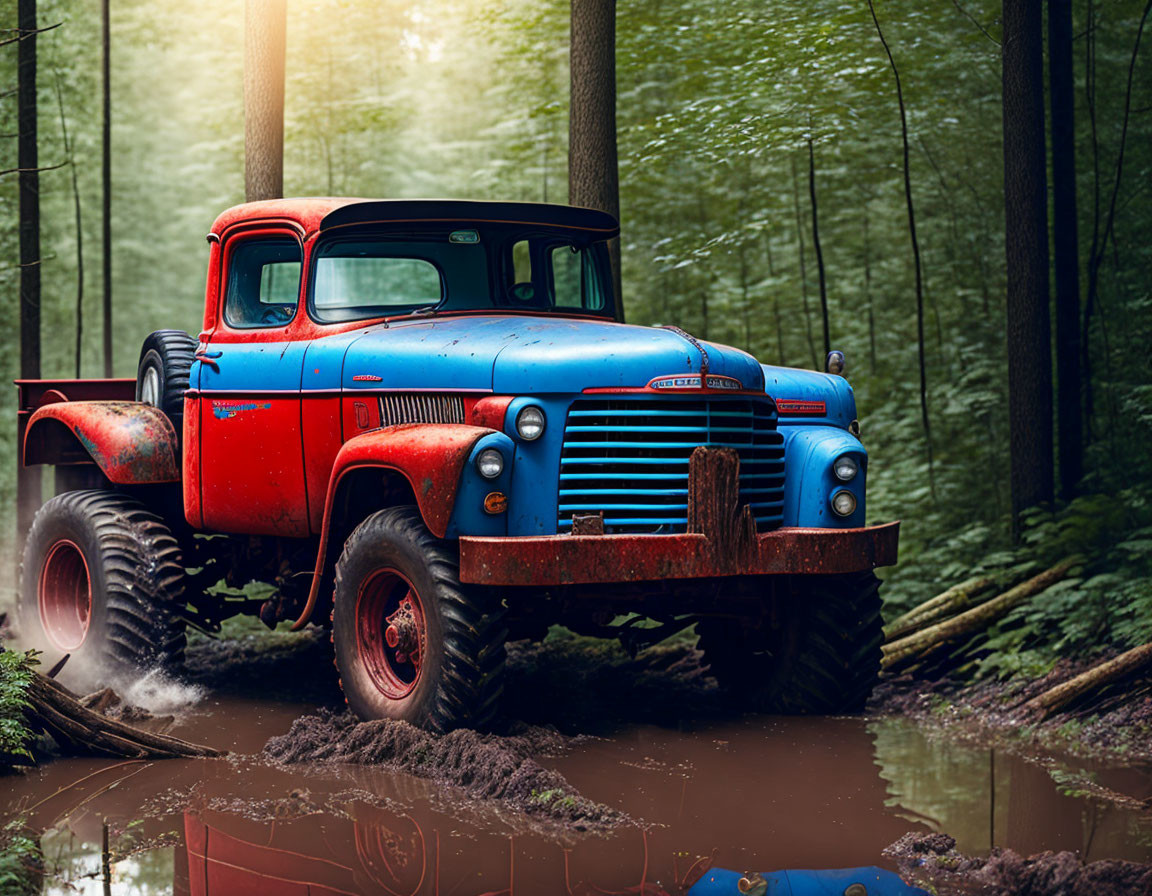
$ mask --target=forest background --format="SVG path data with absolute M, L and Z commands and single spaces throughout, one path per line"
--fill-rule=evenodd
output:
M 1147 356 L 1152 328 L 1152 54 L 1145 0 L 1071 1 L 1077 258 L 1075 323 L 1080 371 L 1057 396 L 1057 375 L 1071 343 L 1053 338 L 1054 424 L 1058 435 L 1074 401 L 1084 422 L 1077 475 L 1066 476 L 1074 452 L 1056 450 L 1056 499 L 1013 518 L 1010 479 L 1001 4 L 992 0 L 875 0 L 875 12 L 892 55 L 891 64 L 866 1 L 618 0 L 616 18 L 617 105 L 624 304 L 630 323 L 680 325 L 695 335 L 745 348 L 766 363 L 822 368 L 826 307 L 829 344 L 846 352 L 869 460 L 869 522 L 903 519 L 900 566 L 885 575 L 892 614 L 976 572 L 1040 568 L 1073 551 L 1089 557 L 1085 570 L 999 622 L 976 669 L 986 674 L 1041 673 L 1058 657 L 1152 641 L 1152 377 Z M 568 201 L 569 1 L 293 0 L 288 9 L 284 194 Z M 228 0 L 192 4 L 119 0 L 111 5 L 113 361 L 116 376 L 134 376 L 142 338 L 159 328 L 200 329 L 208 228 L 219 211 L 244 199 L 243 4 Z M 102 376 L 101 20 L 97 0 L 41 0 L 38 37 L 43 377 Z M 19 371 L 17 178 L 0 175 L 1 380 L 12 381 Z M 11 389 L 0 457 L 0 569 L 15 569 L 15 395 Z M 0 168 L 16 168 L 16 46 L 0 47 Z M 907 163 L 922 281 L 918 315 L 917 266 L 909 224 L 901 117 L 892 62 L 898 70 L 907 123 Z M 0 608 L 12 606 L 14 576 L 0 576 Z M 0 23 L 16 24 L 16 0 L 1 0 Z

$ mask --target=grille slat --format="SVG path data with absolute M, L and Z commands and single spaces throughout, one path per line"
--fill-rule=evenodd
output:
M 465 423 L 463 399 L 457 395 L 444 395 L 409 393 L 390 393 L 379 397 L 379 404 L 382 426 L 387 426 L 414 423 Z
M 775 414 L 768 401 L 714 397 L 661 399 L 631 398 L 577 400 L 569 411 L 561 460 L 560 476 L 559 531 L 569 531 L 573 513 L 602 511 L 609 532 L 685 532 L 687 525 L 688 468 L 691 452 L 700 445 L 734 448 L 741 458 L 740 500 L 749 505 L 760 531 L 776 528 L 782 523 L 784 479 L 783 437 L 777 430 Z

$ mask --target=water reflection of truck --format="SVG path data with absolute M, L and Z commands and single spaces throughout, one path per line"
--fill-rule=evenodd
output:
M 534 863 L 525 855 L 518 869 L 512 860 L 505 875 L 488 873 L 488 869 L 441 868 L 438 838 L 427 837 L 415 819 L 356 803 L 350 820 L 328 819 L 324 826 L 284 824 L 278 828 L 220 813 L 185 813 L 184 835 L 185 856 L 177 856 L 174 896 L 225 896 L 231 894 L 293 896 L 347 896 L 364 893 L 415 896 L 419 893 L 455 892 L 485 896 L 551 894 L 559 896 L 831 896 L 923 896 L 923 891 L 905 884 L 894 872 L 872 866 L 845 869 L 756 871 L 737 872 L 715 867 L 703 856 L 673 881 L 648 881 L 646 865 L 635 884 L 610 889 L 603 878 L 619 879 L 617 869 L 585 877 L 573 874 L 567 850 L 562 873 L 556 862 Z
M 345 697 L 361 716 L 401 718 L 442 729 L 490 722 L 500 701 L 505 639 L 540 636 L 552 622 L 641 646 L 695 624 L 715 676 L 755 706 L 785 713 L 860 709 L 877 675 L 881 625 L 875 568 L 896 561 L 897 524 L 865 527 L 865 463 L 851 387 L 837 375 L 761 365 L 744 351 L 696 339 L 678 328 L 627 327 L 613 290 L 606 243 L 619 233 L 615 220 L 597 211 L 535 204 L 421 201 L 286 200 L 241 206 L 223 213 L 212 227 L 203 330 L 196 339 L 171 329 L 145 341 L 136 381 L 22 381 L 20 387 L 22 465 L 55 464 L 60 493 L 37 513 L 25 547 L 20 620 L 32 645 L 98 664 L 180 663 L 186 624 L 213 632 L 236 613 L 258 614 L 267 624 L 331 625 Z M 229 584 L 270 583 L 273 593 L 206 592 L 222 578 Z

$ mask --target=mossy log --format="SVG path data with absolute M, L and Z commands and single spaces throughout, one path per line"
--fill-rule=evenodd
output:
M 1152 663 L 1152 642 L 1137 647 L 1099 664 L 1076 676 L 1042 693 L 1024 704 L 1024 710 L 1047 717 L 1082 698 L 1111 684 L 1124 680 Z
M 167 735 L 146 731 L 119 720 L 107 717 L 84 706 L 76 696 L 57 682 L 35 672 L 26 692 L 28 706 L 25 712 L 30 726 L 44 731 L 63 745 L 80 753 L 132 758 L 189 758 L 222 756 L 224 752 Z
M 971 578 L 922 603 L 896 619 L 885 628 L 886 642 L 895 641 L 913 632 L 950 615 L 968 609 L 976 599 L 996 587 L 997 581 L 990 577 L 985 576 Z
M 1042 573 L 977 606 L 949 619 L 930 626 L 901 639 L 886 644 L 883 648 L 882 669 L 889 671 L 924 660 L 943 649 L 951 643 L 983 630 L 1013 609 L 1066 577 L 1071 570 L 1083 562 L 1081 557 L 1069 557 Z

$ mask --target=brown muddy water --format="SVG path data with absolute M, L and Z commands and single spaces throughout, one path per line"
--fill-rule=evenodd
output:
M 1152 769 L 1089 767 L 1073 761 L 1052 772 L 1011 755 L 948 741 L 900 719 L 775 718 L 702 711 L 653 723 L 646 685 L 625 675 L 616 676 L 617 699 L 638 722 L 618 714 L 606 729 L 571 742 L 561 756 L 539 756 L 540 764 L 560 772 L 578 794 L 619 810 L 636 820 L 602 835 L 528 830 L 511 809 L 466 799 L 458 789 L 377 767 L 333 764 L 281 766 L 258 757 L 263 745 L 332 694 L 296 663 L 293 670 L 213 689 L 178 713 L 172 733 L 233 751 L 228 759 L 150 762 L 59 759 L 3 782 L 0 814 L 23 817 L 43 835 L 46 892 L 222 894 L 504 894 L 683 893 L 705 867 L 761 871 L 887 865 L 880 852 L 908 831 L 947 832 L 963 853 L 984 854 L 995 844 L 1025 853 L 1072 849 L 1090 861 L 1105 858 L 1152 861 L 1152 816 L 1087 796 L 1072 782 L 1086 777 L 1137 800 L 1152 796 Z M 536 655 L 510 682 L 520 689 L 549 680 Z M 709 690 L 697 681 L 683 705 L 706 704 Z M 566 721 L 578 715 L 558 688 L 554 707 Z M 285 697 L 285 679 L 303 677 L 305 696 Z M 538 725 L 542 704 L 511 701 Z M 571 692 L 596 688 L 592 671 Z M 109 869 L 101 868 L 106 837 Z

